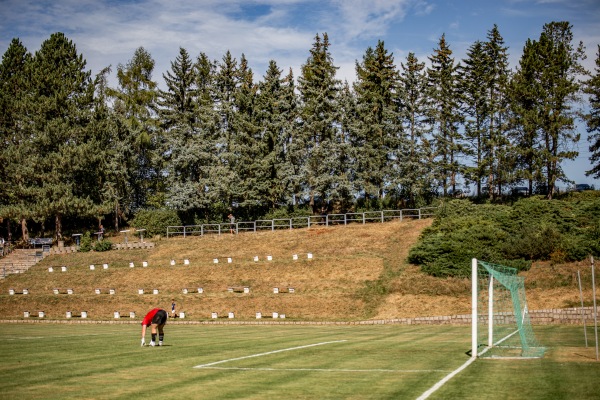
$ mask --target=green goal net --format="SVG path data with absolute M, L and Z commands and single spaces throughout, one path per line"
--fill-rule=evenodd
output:
M 525 295 L 524 278 L 517 275 L 517 269 L 473 259 L 472 269 L 473 291 L 473 323 L 472 356 L 499 358 L 538 358 L 543 356 L 545 349 L 537 341 L 533 332 L 527 306 Z

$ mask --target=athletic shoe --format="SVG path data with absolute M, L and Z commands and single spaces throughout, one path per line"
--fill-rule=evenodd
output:
M 158 346 L 162 346 L 163 344 L 163 342 L 161 341 L 159 341 Z
M 155 346 L 155 342 L 153 341 L 151 341 L 149 345 L 153 347 Z

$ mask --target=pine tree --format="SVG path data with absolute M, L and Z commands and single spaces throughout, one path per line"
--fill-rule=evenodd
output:
M 148 51 L 141 47 L 136 49 L 132 58 L 126 65 L 118 64 L 117 69 L 118 89 L 110 89 L 109 93 L 114 99 L 114 109 L 120 125 L 119 140 L 125 170 L 129 180 L 127 191 L 123 196 L 128 203 L 127 208 L 134 210 L 148 206 L 159 207 L 163 205 L 160 167 L 157 152 L 161 140 L 158 134 L 157 121 L 155 114 L 156 101 L 158 94 L 156 82 L 152 80 L 155 63 Z
M 460 104 L 459 81 L 457 74 L 457 66 L 451 57 L 452 53 L 445 39 L 443 34 L 438 44 L 438 48 L 434 50 L 434 55 L 429 58 L 432 66 L 428 70 L 428 93 L 431 97 L 430 121 L 434 128 L 432 140 L 436 155 L 435 173 L 446 196 L 448 188 L 456 189 L 457 177 L 463 168 L 459 160 L 463 150 L 462 137 L 459 131 L 459 125 L 462 119 L 459 108 Z
M 363 57 L 362 63 L 356 65 L 357 80 L 354 86 L 357 104 L 357 120 L 353 138 L 354 156 L 356 164 L 355 170 L 358 189 L 363 195 L 368 206 L 372 200 L 381 205 L 382 200 L 386 193 L 401 186 L 401 178 L 404 174 L 407 147 L 404 139 L 398 111 L 399 75 L 394 64 L 393 56 L 385 49 L 384 42 L 380 41 L 375 49 L 369 47 Z
M 539 42 L 539 51 L 538 56 L 543 60 L 544 66 L 540 77 L 542 86 L 546 95 L 544 99 L 541 126 L 543 148 L 542 153 L 546 176 L 547 195 L 550 200 L 555 192 L 556 181 L 567 180 L 561 166 L 562 161 L 566 159 L 572 160 L 576 158 L 577 152 L 571 149 L 574 144 L 579 141 L 580 136 L 575 130 L 573 105 L 578 101 L 580 88 L 577 77 L 583 70 L 578 61 L 584 57 L 584 49 L 581 43 L 575 50 L 572 46 L 573 37 L 571 24 L 563 21 L 545 24 Z
M 509 79 L 508 58 L 507 48 L 497 26 L 495 24 L 486 36 L 488 40 L 484 43 L 485 81 L 485 86 L 487 93 L 486 99 L 488 115 L 488 133 L 486 137 L 485 154 L 485 160 L 484 164 L 488 169 L 488 181 L 489 195 L 492 196 L 496 193 L 502 193 L 503 185 L 515 179 L 507 172 L 514 169 L 509 157 L 508 142 L 507 112 L 508 104 L 506 91 Z
M 302 185 L 302 173 L 304 165 L 302 137 L 300 133 L 299 112 L 300 114 L 299 99 L 296 91 L 295 80 L 291 67 L 289 71 L 282 82 L 282 89 L 280 106 L 282 119 L 282 131 L 280 137 L 283 149 L 283 162 L 278 169 L 285 182 L 286 191 L 284 195 L 284 200 L 290 205 L 297 206 L 301 197 Z
M 428 202 L 434 189 L 434 181 L 430 166 L 433 161 L 431 155 L 426 154 L 426 138 L 429 128 L 427 121 L 428 100 L 427 91 L 427 77 L 425 71 L 425 63 L 420 62 L 414 53 L 409 53 L 406 59 L 406 64 L 401 63 L 399 100 L 400 116 L 403 128 L 408 137 L 408 153 L 406 158 L 404 172 L 404 188 L 410 204 L 414 206 L 422 201 Z
M 30 156 L 35 166 L 37 184 L 32 190 L 36 203 L 33 209 L 37 219 L 42 223 L 53 215 L 58 239 L 62 239 L 62 218 L 66 215 L 91 216 L 97 211 L 90 194 L 98 190 L 96 184 L 86 172 L 94 155 L 86 142 L 88 138 L 88 128 L 94 103 L 94 87 L 90 78 L 90 72 L 85 70 L 86 62 L 77 52 L 75 45 L 61 33 L 54 33 L 43 43 L 39 51 L 35 53 L 31 63 L 31 96 L 26 105 L 29 131 L 34 150 Z
M 170 208 L 180 211 L 189 212 L 201 207 L 197 201 L 200 188 L 198 186 L 201 164 L 201 140 L 199 136 L 203 128 L 198 122 L 198 91 L 196 87 L 196 66 L 185 49 L 180 48 L 179 54 L 171 64 L 171 70 L 163 75 L 167 90 L 161 91 L 157 102 L 158 106 L 158 114 L 164 137 L 164 146 L 161 152 L 166 166 L 166 202 Z
M 467 57 L 461 65 L 463 101 L 463 109 L 466 116 L 465 135 L 469 145 L 468 155 L 473 157 L 474 164 L 467 175 L 468 179 L 476 184 L 476 196 L 481 195 L 481 182 L 488 175 L 487 171 L 491 171 L 493 159 L 487 155 L 492 153 L 489 149 L 489 110 L 486 60 L 484 50 L 484 43 L 477 41 L 467 50 Z
M 303 184 L 305 193 L 309 206 L 316 212 L 322 212 L 331 205 L 332 197 L 332 189 L 338 177 L 343 173 L 338 167 L 337 124 L 339 120 L 338 97 L 340 82 L 335 78 L 336 70 L 329 49 L 330 44 L 326 32 L 322 38 L 317 34 L 306 63 L 302 65 L 298 88 L 300 93 L 301 103 L 300 116 L 301 122 L 299 134 L 296 138 L 301 141 L 303 152 Z
M 538 41 L 528 40 L 521 61 L 521 69 L 515 78 L 512 97 L 516 118 L 524 127 L 520 142 L 522 146 L 535 146 L 529 162 L 535 172 L 534 178 L 550 200 L 554 195 L 557 180 L 567 180 L 560 164 L 566 159 L 574 159 L 578 153 L 570 149 L 580 139 L 575 130 L 573 105 L 579 100 L 580 86 L 576 76 L 584 71 L 578 61 L 584 57 L 584 50 L 581 42 L 577 48 L 573 48 L 571 26 L 568 22 L 553 22 L 545 25 Z M 528 103 L 523 104 L 522 93 L 528 93 Z M 515 109 L 518 104 L 522 107 Z
M 595 72 L 586 83 L 585 89 L 585 93 L 589 95 L 590 108 L 589 112 L 586 116 L 587 131 L 591 135 L 587 138 L 590 142 L 589 151 L 591 152 L 590 159 L 592 167 L 590 170 L 586 171 L 586 176 L 592 176 L 597 179 L 600 178 L 600 46 L 598 44 L 595 63 L 596 65 Z
M 271 60 L 262 82 L 259 83 L 259 89 L 256 101 L 256 119 L 260 128 L 259 139 L 262 156 L 258 162 L 257 178 L 255 182 L 258 191 L 270 210 L 274 210 L 281 204 L 291 198 L 291 177 L 293 170 L 289 164 L 286 155 L 287 138 L 290 133 L 289 121 L 293 119 L 294 97 L 293 92 L 291 100 L 287 98 L 289 88 L 285 85 L 291 83 L 293 91 L 293 77 L 289 83 L 281 76 L 282 72 L 278 67 L 275 61 Z
M 257 216 L 262 215 L 266 208 L 266 201 L 261 195 L 261 163 L 266 154 L 261 145 L 260 129 L 257 123 L 256 107 L 257 87 L 254 82 L 253 73 L 244 54 L 242 54 L 235 76 L 236 84 L 236 89 L 234 93 L 234 103 L 235 111 L 232 125 L 234 134 L 232 142 L 232 150 L 234 154 L 231 165 L 235 179 L 231 187 L 235 203 L 242 209 L 237 212 L 250 216 Z
M 214 149 L 218 161 L 210 167 L 211 182 L 207 182 L 207 189 L 210 193 L 215 213 L 220 213 L 224 215 L 230 212 L 236 198 L 235 185 L 237 181 L 234 168 L 235 160 L 235 115 L 236 111 L 235 98 L 238 83 L 236 79 L 238 65 L 235 59 L 228 50 L 218 64 L 214 84 L 215 88 L 214 95 L 216 111 L 218 116 L 218 136 L 216 140 Z
M 221 138 L 219 109 L 217 108 L 218 92 L 216 84 L 217 65 L 215 61 L 210 60 L 205 53 L 201 53 L 196 60 L 196 85 L 198 93 L 197 100 L 198 111 L 196 115 L 200 129 L 197 139 L 199 163 L 200 167 L 198 171 L 198 195 L 197 200 L 203 220 L 207 222 L 211 220 L 214 213 L 218 213 L 220 219 L 223 210 L 219 208 L 224 204 L 221 196 L 224 192 L 220 190 L 222 180 L 222 174 L 227 171 L 222 165 L 220 157 L 223 147 Z
M 539 79 L 539 73 L 543 67 L 537 55 L 537 44 L 529 39 L 525 44 L 522 56 L 516 72 L 510 82 L 508 94 L 511 112 L 511 119 L 510 123 L 512 127 L 511 137 L 513 145 L 513 151 L 516 162 L 516 173 L 518 177 L 527 181 L 530 194 L 533 190 L 533 184 L 542 180 L 542 172 L 541 159 L 539 155 L 539 147 L 540 106 L 543 93 Z
M 10 220 L 16 220 L 21 224 L 22 240 L 28 240 L 27 219 L 32 217 L 30 210 L 35 201 L 28 192 L 28 188 L 33 187 L 35 178 L 34 167 L 30 157 L 32 151 L 26 133 L 23 129 L 25 115 L 24 103 L 27 98 L 27 92 L 30 81 L 27 77 L 27 67 L 30 63 L 31 55 L 19 39 L 14 38 L 3 56 L 0 66 L 0 177 L 0 219 L 5 219 L 7 223 L 8 240 L 11 241 L 11 233 Z

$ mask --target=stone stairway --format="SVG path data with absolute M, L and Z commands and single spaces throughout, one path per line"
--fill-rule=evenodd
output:
M 17 273 L 22 273 L 28 270 L 32 266 L 49 254 L 39 249 L 15 249 L 8 255 L 0 259 L 0 279 L 4 279 L 7 275 Z

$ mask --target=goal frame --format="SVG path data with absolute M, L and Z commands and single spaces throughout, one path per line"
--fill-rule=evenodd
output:
M 511 357 L 496 357 L 499 358 L 513 358 L 517 359 L 534 358 L 538 358 L 542 357 L 545 349 L 537 343 L 531 329 L 528 313 L 527 305 L 524 292 L 522 292 L 523 298 L 521 299 L 517 290 L 509 288 L 507 283 L 503 283 L 501 278 L 497 280 L 490 272 L 490 276 L 487 288 L 479 287 L 479 261 L 473 257 L 471 266 L 472 294 L 472 327 L 471 358 L 477 358 L 518 333 L 522 351 L 521 356 Z M 497 312 L 494 308 L 494 291 L 496 281 L 510 292 L 514 317 L 516 326 L 513 332 L 500 339 L 495 342 L 494 332 L 495 317 Z M 480 340 L 479 335 L 480 321 L 479 306 L 480 296 L 479 298 L 480 290 L 487 290 L 487 314 L 484 319 L 487 324 L 487 334 L 485 348 L 479 352 Z M 482 267 L 489 271 L 488 267 L 497 272 L 492 266 L 494 265 L 482 261 Z M 524 290 L 524 286 L 520 287 Z

